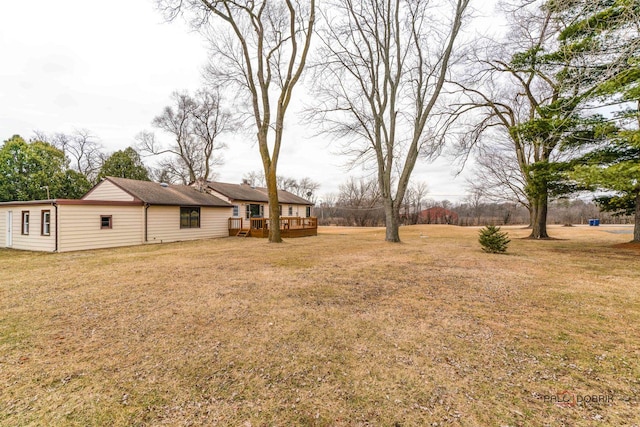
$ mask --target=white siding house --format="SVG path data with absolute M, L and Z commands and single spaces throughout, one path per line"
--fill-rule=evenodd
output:
M 211 194 L 229 203 L 233 206 L 233 217 L 238 218 L 248 219 L 252 217 L 263 217 L 268 216 L 269 206 L 267 189 L 263 187 L 253 187 L 246 183 L 240 184 L 236 184 L 217 182 L 207 182 L 205 185 L 206 190 Z M 278 195 L 280 206 L 280 215 L 283 217 L 294 217 L 307 218 L 311 216 L 311 208 L 314 204 L 285 190 L 278 190 Z
M 108 179 L 105 179 L 87 193 L 81 199 L 86 200 L 131 201 L 137 200 L 134 196 L 120 188 L 115 183 Z
M 147 243 L 158 243 L 183 240 L 191 240 L 207 238 L 223 237 L 228 236 L 228 220 L 231 208 L 222 209 L 213 207 L 202 207 L 200 210 L 200 228 L 191 228 L 189 229 L 181 228 L 179 222 L 174 219 L 180 215 L 179 208 L 171 206 L 150 206 L 148 210 L 148 232 Z
M 118 205 L 108 201 L 102 201 L 98 204 L 60 204 L 58 208 L 59 227 L 60 231 L 58 238 L 58 251 L 62 252 L 136 245 L 143 243 L 144 231 L 144 213 L 142 203 L 135 203 Z
M 41 251 L 55 251 L 56 217 L 56 210 L 50 201 L 35 201 L 31 202 L 0 203 L 0 247 Z
M 61 252 L 209 238 L 228 236 L 228 219 L 233 212 L 230 204 L 207 193 L 200 192 L 191 187 L 108 177 L 93 188 L 80 200 L 57 199 L 41 201 L 11 202 L 0 202 L 0 247 L 38 251 Z

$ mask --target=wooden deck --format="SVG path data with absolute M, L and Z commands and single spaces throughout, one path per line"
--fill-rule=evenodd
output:
M 229 218 L 229 236 L 249 237 L 268 238 L 270 222 L 269 218 L 252 218 L 248 220 L 241 218 Z M 318 221 L 316 217 L 303 218 L 301 217 L 281 217 L 280 222 L 281 238 L 291 238 L 313 236 L 317 236 Z

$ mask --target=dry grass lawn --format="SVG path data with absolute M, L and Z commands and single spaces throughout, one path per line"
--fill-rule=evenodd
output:
M 291 240 L 277 246 L 263 240 L 234 238 L 61 254 L 47 254 L 0 250 L 0 426 L 71 425 L 400 426 L 541 426 L 640 425 L 640 251 L 622 244 L 632 238 L 611 227 L 551 227 L 552 241 L 526 241 L 527 230 L 506 227 L 513 241 L 506 255 L 483 254 L 477 242 L 477 229 L 442 226 L 403 227 L 403 244 L 385 244 L 383 229 L 322 228 L 320 236 Z M 581 400 L 583 396 L 603 396 L 594 402 Z M 549 401 L 558 394 L 570 404 Z

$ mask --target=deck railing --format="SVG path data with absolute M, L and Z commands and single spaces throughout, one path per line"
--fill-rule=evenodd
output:
M 268 229 L 268 219 L 264 218 L 251 218 L 250 221 L 250 228 L 253 230 L 264 229 Z
M 229 225 L 230 235 L 233 235 L 240 230 L 246 229 L 250 229 L 253 236 L 267 236 L 270 225 L 270 218 L 251 218 L 247 220 L 243 218 L 233 217 L 235 218 L 229 218 Z M 317 217 L 311 217 L 305 218 L 299 217 L 280 217 L 280 230 L 286 233 L 288 230 L 292 230 L 291 235 L 295 234 L 297 230 L 317 230 L 318 224 Z
M 231 230 L 233 229 L 236 230 L 240 230 L 244 228 L 243 225 L 243 218 L 233 217 L 229 219 L 229 227 L 227 227 Z

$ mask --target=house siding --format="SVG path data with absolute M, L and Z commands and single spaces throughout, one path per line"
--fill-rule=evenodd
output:
M 5 248 L 6 246 L 6 233 L 7 235 L 6 221 L 7 213 L 8 209 L 4 209 L 0 208 L 0 248 Z
M 211 188 L 206 189 L 211 194 L 231 204 L 239 206 L 239 217 L 246 219 L 246 206 L 249 204 L 258 204 L 264 206 L 264 216 L 269 217 L 269 202 L 255 202 L 244 200 L 234 200 Z M 306 218 L 306 207 L 309 205 L 298 204 L 282 203 L 282 216 L 285 217 L 289 216 L 289 206 L 293 207 L 291 216 L 301 217 Z
M 306 216 L 306 205 L 288 204 L 283 204 L 282 207 L 282 216 L 287 217 L 287 216 L 300 217 L 305 218 Z M 290 206 L 292 212 L 293 213 L 289 214 L 289 210 Z
M 282 204 L 282 212 L 281 216 L 286 217 L 290 216 L 306 218 L 306 209 L 307 205 Z M 240 217 L 246 219 L 246 206 L 250 204 L 258 204 L 264 207 L 264 216 L 269 218 L 269 204 L 262 202 L 262 203 L 243 201 L 235 201 L 231 200 L 228 202 L 239 207 L 239 215 L 236 217 Z M 289 215 L 289 206 L 293 207 L 292 208 L 292 215 Z M 230 217 L 234 215 L 231 214 Z
M 307 205 L 291 204 L 281 204 L 282 208 L 282 217 L 290 217 L 288 216 L 305 218 L 307 217 L 306 213 L 306 209 Z M 265 216 L 268 209 L 268 205 L 265 208 Z M 289 206 L 292 210 L 291 216 L 289 213 Z
M 4 248 L 7 244 L 6 240 L 7 228 L 6 220 L 8 211 L 12 211 L 12 244 L 11 248 L 20 250 L 43 251 L 51 252 L 55 251 L 55 234 L 56 230 L 55 207 L 50 204 L 45 204 L 39 205 L 32 204 L 22 206 L 18 205 L 9 207 L 0 208 L 0 247 Z M 50 211 L 50 234 L 46 236 L 41 235 L 41 222 L 43 209 Z M 29 211 L 29 235 L 24 235 L 21 233 L 22 229 L 22 212 Z
M 229 203 L 236 204 L 237 204 L 237 202 L 233 202 L 233 199 L 230 198 L 210 188 L 207 188 L 207 192 L 212 195 L 219 198 L 220 199 Z
M 180 206 L 149 206 L 147 213 L 147 221 L 148 226 L 147 235 L 147 243 L 157 243 L 210 238 L 224 237 L 228 236 L 228 220 L 232 215 L 232 207 L 200 207 L 200 228 L 180 228 Z
M 143 243 L 144 235 L 144 208 L 140 206 L 117 206 L 101 205 L 97 206 L 87 205 L 59 205 L 59 252 L 106 248 L 123 246 L 138 245 Z M 112 229 L 101 229 L 100 217 L 104 216 L 112 216 Z
M 108 180 L 104 180 L 100 183 L 87 194 L 82 198 L 85 200 L 97 200 L 120 201 L 135 201 L 134 197 L 117 186 Z

